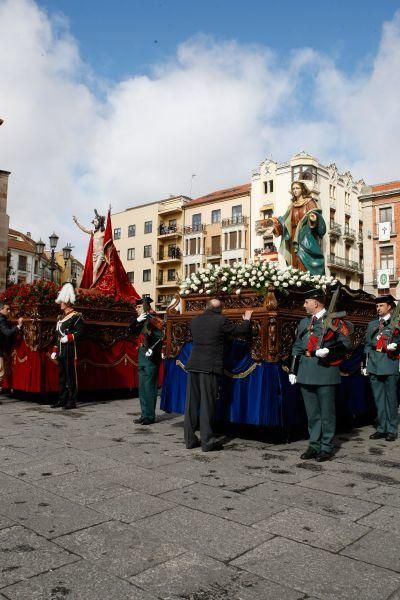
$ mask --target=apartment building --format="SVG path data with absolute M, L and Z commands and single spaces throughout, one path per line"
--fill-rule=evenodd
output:
M 7 286 L 18 283 L 32 283 L 39 279 L 51 280 L 50 258 L 50 254 L 44 253 L 40 256 L 36 253 L 36 243 L 32 238 L 29 232 L 25 234 L 13 229 L 8 229 L 8 236 L 7 273 Z M 61 268 L 57 267 L 54 271 L 53 279 L 56 283 L 60 283 Z
M 251 185 L 251 256 L 283 260 L 275 253 L 280 243 L 280 239 L 267 234 L 267 226 L 266 219 L 272 215 L 279 216 L 283 215 L 287 209 L 291 200 L 290 189 L 292 181 L 304 181 L 312 195 L 318 202 L 327 226 L 327 232 L 322 241 L 322 247 L 325 257 L 326 273 L 334 276 L 342 282 L 357 288 L 363 286 L 363 268 L 364 258 L 363 245 L 364 225 L 359 197 L 364 184 L 363 180 L 355 181 L 349 171 L 340 172 L 335 164 L 325 165 L 321 164 L 318 159 L 302 151 L 287 162 L 278 163 L 268 159 L 262 162 L 257 170 L 253 173 Z
M 363 233 L 364 249 L 364 287 L 367 292 L 375 294 L 384 293 L 389 293 L 398 298 L 400 291 L 399 283 L 400 279 L 400 244 L 397 244 L 398 226 L 400 222 L 400 180 L 364 187 L 359 200 L 362 208 L 364 227 Z
M 232 264 L 236 262 L 247 262 L 249 257 L 250 241 L 250 184 L 245 184 L 236 187 L 220 190 L 187 202 L 184 208 L 184 233 L 183 237 L 184 249 L 183 265 L 185 278 L 207 264 Z
M 179 291 L 182 275 L 183 253 L 182 249 L 184 205 L 189 199 L 184 196 L 172 196 L 163 200 L 136 206 L 112 215 L 112 225 L 114 242 L 124 267 L 132 284 L 140 295 L 150 295 L 155 301 L 157 311 L 164 311 L 174 296 Z

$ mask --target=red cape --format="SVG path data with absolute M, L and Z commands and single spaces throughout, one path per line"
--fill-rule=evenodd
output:
M 108 296 L 112 296 L 117 300 L 121 299 L 135 301 L 141 298 L 131 283 L 123 266 L 114 244 L 112 236 L 111 215 L 110 210 L 108 213 L 104 241 L 104 260 L 97 274 L 97 279 L 93 282 L 93 234 L 91 235 L 85 263 L 85 267 L 80 287 L 84 289 L 88 289 L 95 290 Z

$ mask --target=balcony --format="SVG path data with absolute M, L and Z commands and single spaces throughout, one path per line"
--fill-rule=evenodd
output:
M 182 227 L 180 226 L 169 226 L 163 223 L 162 222 L 159 226 L 158 231 L 158 237 L 164 239 L 169 237 L 173 237 L 182 236 L 183 234 Z
M 162 274 L 158 276 L 157 281 L 157 287 L 177 287 L 179 284 L 179 279 L 177 275 L 177 274 L 166 276 Z
M 362 273 L 362 266 L 359 262 L 355 261 L 349 259 L 336 256 L 332 253 L 328 256 L 327 263 L 329 267 L 335 267 L 346 271 Z
M 196 233 L 205 233 L 206 231 L 206 225 L 201 223 L 200 224 L 196 224 L 192 226 L 185 226 L 183 231 L 184 235 L 186 235 Z
M 261 235 L 266 231 L 267 227 L 271 224 L 270 219 L 264 219 L 260 220 L 257 220 L 255 223 L 255 230 L 257 235 Z
M 389 279 L 390 287 L 395 286 L 399 280 L 400 276 L 400 269 L 396 269 L 394 267 L 387 269 L 389 272 Z M 373 273 L 373 285 L 376 286 L 377 284 L 377 278 L 378 270 L 374 270 Z M 380 269 L 383 270 L 387 270 L 385 269 Z
M 396 231 L 395 222 L 391 222 L 390 225 L 390 236 L 396 235 Z M 377 223 L 376 225 L 376 229 L 374 237 L 374 239 L 378 239 L 379 240 L 380 225 L 382 225 L 382 223 Z M 386 238 L 385 232 L 386 234 L 387 232 L 386 231 L 382 231 L 385 237 Z M 386 228 L 381 228 L 384 229 Z
M 348 242 L 349 243 L 354 243 L 356 239 L 356 232 L 355 230 L 350 228 L 345 225 L 343 236 L 344 240 Z
M 181 251 L 179 247 L 171 248 L 168 252 L 164 252 L 164 250 L 160 250 L 158 254 L 157 262 L 161 262 L 165 263 L 170 262 L 180 262 L 182 259 L 182 255 Z
M 230 227 L 240 225 L 247 226 L 248 224 L 248 217 L 246 216 L 240 215 L 240 216 L 229 218 L 222 219 L 222 228 Z
M 208 258 L 220 258 L 222 255 L 222 247 L 217 247 L 219 248 L 206 248 L 205 255 Z
M 258 248 L 254 250 L 254 260 L 259 261 L 276 262 L 278 259 L 278 252 L 276 248 L 273 244 L 271 244 L 264 248 Z
M 331 221 L 329 225 L 329 235 L 332 237 L 340 238 L 338 237 L 340 237 L 342 233 L 342 229 L 341 225 L 333 221 Z

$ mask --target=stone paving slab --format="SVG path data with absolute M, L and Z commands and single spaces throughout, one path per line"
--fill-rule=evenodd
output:
M 48 573 L 34 577 L 28 580 L 8 587 L 2 590 L 9 600 L 99 600 L 103 599 L 130 600 L 156 600 L 155 596 L 129 583 L 99 569 L 86 561 L 82 561 L 78 563 L 65 566 Z
M 180 506 L 157 515 L 143 519 L 132 525 L 136 532 L 146 537 L 151 535 L 163 540 L 167 540 L 192 550 L 223 561 L 229 560 L 238 555 L 270 538 L 270 534 L 211 515 Z
M 106 515 L 80 505 L 78 509 L 76 504 L 48 492 L 33 489 L 29 492 L 9 494 L 2 497 L 0 509 L 1 513 L 41 535 L 49 539 L 111 519 Z
M 26 483 L 15 477 L 11 476 L 5 474 L 0 472 L 0 496 L 11 493 L 16 492 L 22 492 L 30 488 L 30 484 Z M 0 502 L 1 505 L 1 499 Z
M 358 523 L 380 529 L 388 531 L 400 537 L 400 509 L 389 506 L 383 506 L 378 509 L 369 515 L 359 520 Z
M 175 506 L 173 503 L 145 494 L 138 492 L 129 492 L 131 493 L 107 500 L 90 504 L 91 508 L 111 518 L 117 519 L 126 523 L 130 523 L 161 512 L 169 510 Z
M 263 520 L 267 517 L 286 508 L 282 504 L 264 501 L 259 502 L 243 495 L 202 484 L 194 484 L 189 487 L 169 492 L 161 495 L 160 497 L 178 504 L 207 513 L 213 514 L 245 525 L 249 525 Z
M 283 483 L 274 481 L 274 482 L 263 483 L 244 492 L 246 496 L 259 500 L 265 500 L 306 509 L 323 515 L 340 517 L 354 521 L 368 514 L 380 506 L 380 504 L 332 493 L 322 491 L 318 489 L 308 489 L 304 486 Z
M 182 457 L 178 455 L 170 455 L 158 452 L 154 452 L 154 448 L 149 447 L 147 451 L 129 443 L 119 443 L 110 448 L 103 448 L 95 452 L 97 456 L 103 456 L 117 461 L 147 468 L 157 467 L 176 463 Z
M 0 588 L 2 588 L 35 575 L 61 566 L 72 562 L 76 562 L 80 558 L 71 553 L 63 550 L 57 545 L 34 533 L 20 526 L 16 526 L 0 531 Z
M 366 498 L 368 498 L 368 493 L 379 486 L 379 482 L 363 481 L 356 479 L 350 474 L 333 475 L 326 473 L 328 474 L 322 474 L 301 483 L 301 486 L 306 488 L 315 489 L 340 495 L 353 497 L 361 495 Z
M 14 522 L 8 518 L 1 515 L 0 516 L 0 530 L 9 528 L 10 527 L 13 525 L 15 525 L 15 522 Z
M 400 536 L 384 531 L 374 530 L 345 548 L 340 554 L 395 571 L 400 573 Z
M 98 568 L 123 578 L 129 578 L 160 563 L 164 562 L 187 551 L 185 547 L 166 541 L 152 540 L 139 534 L 128 525 L 114 521 L 109 522 L 98 525 L 64 536 L 55 539 L 54 542 L 60 546 L 94 563 Z
M 395 507 L 400 508 L 400 486 L 396 485 L 387 486 L 383 485 L 370 490 L 367 494 L 359 493 L 358 497 L 367 499 L 367 498 L 376 503 L 387 505 Z
M 264 530 L 276 535 L 281 536 L 334 552 L 337 552 L 369 532 L 369 528 L 353 523 L 336 518 L 321 515 L 296 508 L 290 508 L 253 525 L 255 528 Z
M 127 487 L 135 491 L 139 491 L 147 493 L 151 495 L 157 495 L 168 491 L 185 487 L 193 483 L 191 480 L 180 477 L 169 476 L 158 471 L 156 472 L 151 469 L 146 469 L 142 467 L 138 467 L 133 465 L 125 465 L 115 469 L 109 470 L 108 477 L 114 482 Z
M 230 564 L 276 582 L 284 581 L 287 586 L 323 600 L 349 600 L 354 598 L 365 600 L 385 600 L 400 587 L 400 575 L 384 569 L 370 565 L 287 539 L 276 537 L 241 556 Z

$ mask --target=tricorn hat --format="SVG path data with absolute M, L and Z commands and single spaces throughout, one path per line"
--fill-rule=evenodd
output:
M 137 299 L 136 305 L 142 305 L 143 303 L 147 303 L 149 304 L 153 302 L 153 299 L 149 296 L 145 296 L 138 300 Z
M 55 301 L 58 304 L 64 303 L 65 304 L 74 304 L 76 300 L 75 292 L 73 286 L 70 282 L 66 282 L 63 286 L 59 292 L 57 297 Z
M 374 301 L 376 304 L 381 303 L 386 303 L 392 306 L 395 306 L 396 300 L 391 294 L 385 294 L 383 295 L 378 295 L 374 300 Z

